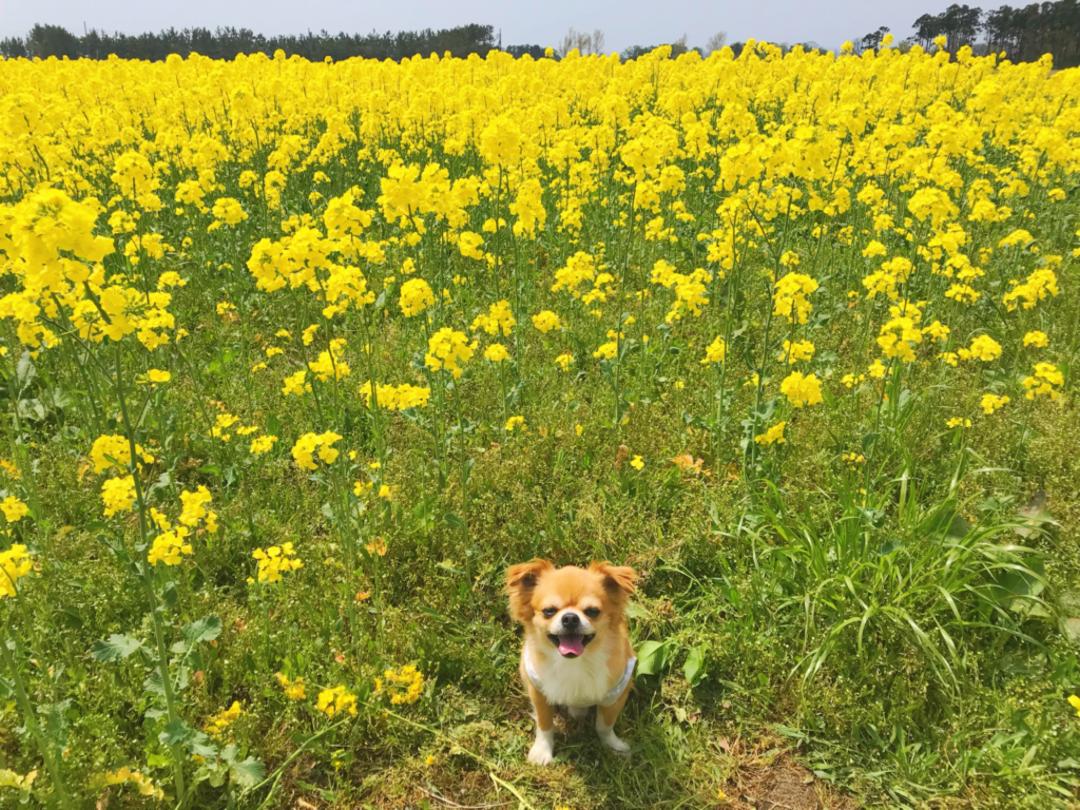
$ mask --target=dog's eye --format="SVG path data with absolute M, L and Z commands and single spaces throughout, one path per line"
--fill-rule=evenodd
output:
M 598 617 L 601 612 L 599 608 L 595 607 L 589 607 L 584 610 L 585 615 L 590 619 L 594 619 Z
M 554 616 L 557 612 L 557 608 L 553 607 L 547 607 L 542 610 L 542 613 L 545 618 L 550 618 Z

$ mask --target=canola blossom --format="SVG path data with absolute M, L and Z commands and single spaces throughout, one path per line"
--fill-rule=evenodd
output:
M 9 548 L 0 552 L 0 599 L 15 597 L 18 593 L 18 581 L 32 572 L 33 564 L 27 548 L 24 544 L 14 544 Z
M 381 676 L 375 679 L 374 688 L 375 694 L 387 694 L 392 705 L 399 705 L 414 703 L 422 696 L 425 682 L 423 674 L 412 665 L 406 665 L 398 668 L 386 669 Z
M 343 685 L 323 689 L 318 695 L 316 702 L 316 707 L 318 711 L 322 712 L 328 717 L 332 718 L 344 713 L 355 716 L 357 712 L 357 697 Z
M 257 582 L 271 584 L 281 582 L 283 574 L 303 568 L 303 562 L 298 557 L 292 542 L 286 542 L 279 545 L 270 546 L 264 549 L 260 548 L 253 551 L 252 556 L 257 562 Z

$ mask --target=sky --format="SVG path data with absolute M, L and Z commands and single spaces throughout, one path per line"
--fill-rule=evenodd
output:
M 631 45 L 670 42 L 686 34 L 688 45 L 703 45 L 714 32 L 726 32 L 728 43 L 753 37 L 778 42 L 812 42 L 827 48 L 837 47 L 844 39 L 855 39 L 885 24 L 900 40 L 911 33 L 911 22 L 925 12 L 941 12 L 950 0 L 752 0 L 734 3 L 717 0 L 515 0 L 336 0 L 185 0 L 171 3 L 158 0 L 0 0 L 0 36 L 24 35 L 35 22 L 59 24 L 78 34 L 86 27 L 131 34 L 171 27 L 245 27 L 267 35 L 325 30 L 360 33 L 450 27 L 471 22 L 490 24 L 501 31 L 503 44 L 533 44 L 558 46 L 568 29 L 605 32 L 605 51 L 623 50 Z

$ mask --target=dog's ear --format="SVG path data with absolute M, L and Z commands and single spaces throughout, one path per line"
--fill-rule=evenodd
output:
M 594 562 L 590 564 L 590 570 L 601 575 L 604 587 L 611 594 L 621 599 L 630 596 L 635 592 L 638 575 L 632 568 L 625 566 L 615 566 L 605 560 L 604 562 Z
M 509 595 L 510 613 L 513 619 L 522 623 L 529 621 L 532 617 L 531 599 L 532 593 L 540 577 L 544 572 L 553 568 L 552 562 L 537 558 L 527 562 L 511 566 L 507 571 L 506 578 L 506 590 Z

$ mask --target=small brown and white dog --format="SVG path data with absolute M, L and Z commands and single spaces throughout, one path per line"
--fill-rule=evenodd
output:
M 636 660 L 629 638 L 624 606 L 635 589 L 636 574 L 633 569 L 595 561 L 587 569 L 574 566 L 557 568 L 547 560 L 536 559 L 508 568 L 506 581 L 512 618 L 524 626 L 525 636 L 519 671 L 533 705 L 537 727 L 535 740 L 528 755 L 528 761 L 542 765 L 550 763 L 554 753 L 554 706 L 565 706 L 574 717 L 583 717 L 593 705 L 597 708 L 595 727 L 600 739 L 616 752 L 627 753 L 630 747 L 614 733 L 614 725 L 629 695 Z

